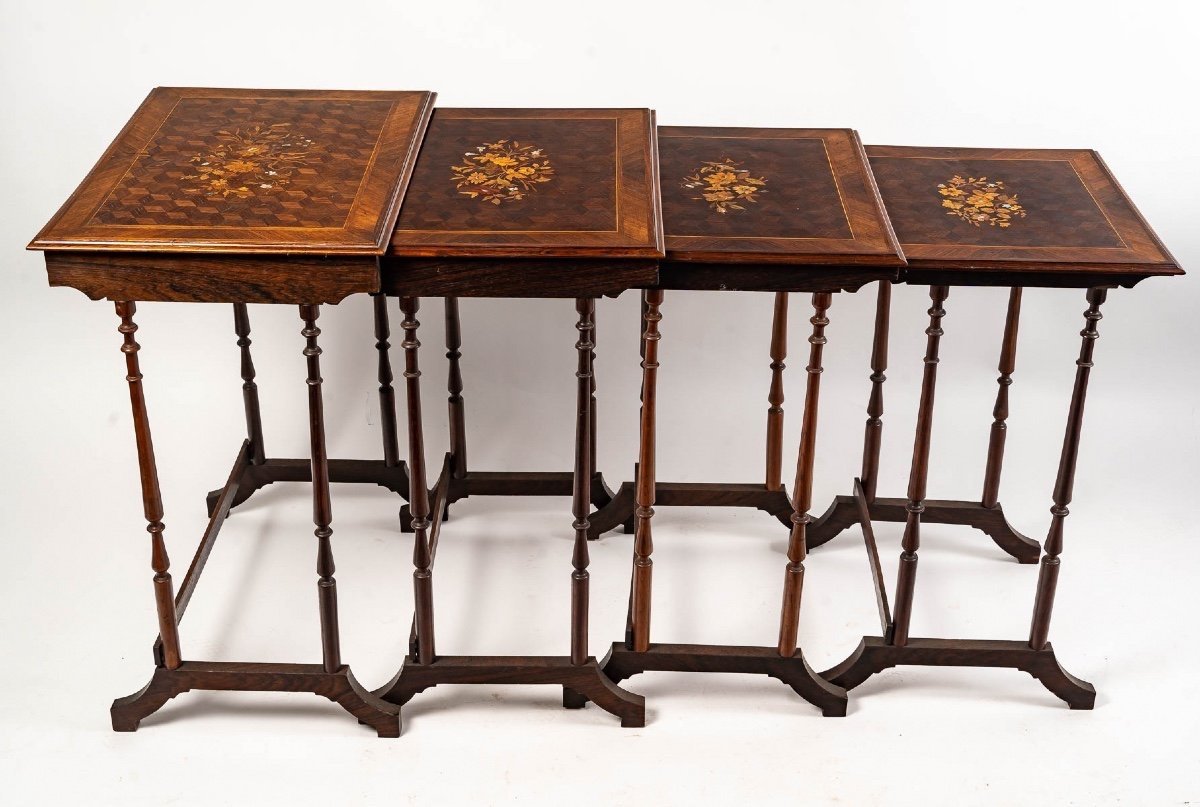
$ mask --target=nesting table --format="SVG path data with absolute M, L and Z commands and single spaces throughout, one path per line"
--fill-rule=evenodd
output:
M 376 694 L 399 705 L 438 683 L 559 684 L 571 706 L 584 697 L 619 717 L 624 726 L 645 725 L 644 699 L 616 686 L 588 653 L 589 565 L 587 540 L 593 485 L 598 482 L 594 460 L 594 400 L 595 298 L 654 283 L 662 250 L 662 229 L 656 184 L 657 158 L 653 112 L 642 109 L 563 109 L 537 110 L 440 109 L 434 114 L 388 254 L 382 263 L 384 293 L 400 297 L 408 409 L 411 528 L 414 533 L 415 610 L 409 655 L 393 679 Z M 457 371 L 456 298 L 462 296 L 573 297 L 578 318 L 572 340 L 577 353 L 575 463 L 571 478 L 573 529 L 570 654 L 561 656 L 439 656 L 435 651 L 432 578 L 442 519 L 449 501 L 468 494 L 539 495 L 569 492 L 553 488 L 553 478 L 494 471 L 486 476 L 467 472 L 460 378 Z M 448 297 L 451 368 L 451 446 L 432 494 L 426 488 L 416 313 L 421 295 Z
M 310 692 L 332 699 L 381 736 L 399 736 L 401 705 L 437 684 L 553 684 L 571 709 L 593 702 L 628 726 L 645 725 L 645 701 L 620 683 L 649 670 L 759 673 L 777 678 L 829 716 L 845 715 L 848 689 L 897 664 L 1008 667 L 1028 671 L 1073 708 L 1092 708 L 1095 689 L 1062 669 L 1048 638 L 1100 311 L 1109 289 L 1182 272 L 1094 151 L 867 147 L 852 129 L 658 128 L 648 109 L 433 109 L 433 93 L 158 88 L 151 93 L 72 196 L 29 246 L 44 251 L 49 281 L 115 304 L 130 397 L 158 620 L 154 673 L 144 690 L 112 703 L 112 728 L 128 732 L 172 698 L 191 689 Z M 763 483 L 675 483 L 656 480 L 657 375 L 666 291 L 717 290 L 775 293 Z M 436 653 L 433 569 L 449 505 L 469 495 L 571 496 L 570 652 L 554 656 L 443 656 Z M 177 593 L 170 570 L 156 462 L 140 367 L 135 301 L 232 304 L 247 431 L 225 484 L 208 495 L 209 521 Z M 178 629 L 230 510 L 267 484 L 304 481 L 312 485 L 321 663 L 206 662 L 183 656 Z M 532 473 L 468 468 L 459 297 L 573 298 L 576 414 L 573 470 Z M 654 506 L 757 506 L 789 527 L 777 645 L 768 647 L 651 642 Z M 1045 546 L 1009 526 L 998 496 L 1023 289 L 1042 286 L 1087 289 L 1082 340 Z M 406 658 L 392 679 L 372 692 L 358 683 L 340 653 L 330 482 L 378 484 L 405 499 L 396 531 L 412 534 L 414 610 Z M 926 499 L 939 349 L 950 288 L 963 285 L 1010 289 L 982 494 L 976 502 Z M 1029 638 L 1021 641 L 913 638 L 911 624 L 922 523 L 977 527 L 1020 563 L 1040 563 Z M 818 519 L 811 515 L 823 349 L 833 295 L 878 282 L 862 472 Z M 372 295 L 383 458 L 330 458 L 326 455 L 319 308 L 357 294 Z M 866 637 L 844 662 L 819 675 L 808 666 L 797 640 L 807 552 L 856 524 L 862 530 L 880 618 L 880 634 Z M 613 493 L 596 467 L 596 301 L 630 290 L 642 294 L 639 454 L 632 478 Z M 931 303 L 909 486 L 904 498 L 877 496 L 892 283 L 928 285 Z M 308 458 L 271 458 L 264 447 L 248 304 L 295 304 L 301 321 L 310 442 Z M 620 525 L 634 534 L 627 629 L 600 663 L 589 652 L 589 541 Z M 432 482 L 426 466 L 417 316 L 422 296 L 445 299 L 449 446 Z M 813 294 L 797 471 L 790 495 L 783 484 L 783 383 L 790 292 Z M 897 583 L 889 598 L 873 529 L 877 521 L 905 522 Z M 402 459 L 389 299 L 398 297 L 408 454 Z M 464 584 L 442 581 L 443 598 Z
M 811 531 L 812 546 L 823 544 L 853 522 L 862 525 L 880 615 L 881 635 L 865 637 L 853 656 L 822 675 L 849 690 L 879 671 L 898 665 L 935 665 L 1015 668 L 1029 673 L 1073 708 L 1092 708 L 1096 690 L 1061 668 L 1048 639 L 1069 504 L 1072 498 L 1085 401 L 1102 305 L 1111 287 L 1130 287 L 1149 276 L 1181 274 L 1181 270 L 1145 222 L 1095 151 L 868 147 L 871 165 L 908 262 L 904 282 L 929 286 L 931 308 L 907 497 L 889 500 L 875 495 L 883 411 L 882 388 L 887 359 L 889 288 L 881 284 L 878 303 L 862 477 L 854 479 L 852 495 L 838 497 Z M 1023 564 L 1037 561 L 1039 545 L 1007 526 L 998 498 L 1023 287 L 1063 287 L 1087 289 L 1082 339 L 1051 508 L 1051 524 L 1043 547 L 1028 641 L 910 638 L 910 630 L 922 523 L 966 524 L 980 529 Z M 942 325 L 951 286 L 1010 287 L 983 490 L 980 501 L 925 500 Z M 882 578 L 872 523 L 879 520 L 905 522 L 894 600 L 890 605 Z
M 623 485 L 621 491 L 635 490 L 633 566 L 627 637 L 612 645 L 603 668 L 616 681 L 646 670 L 761 673 L 779 679 L 828 715 L 845 715 L 846 694 L 811 671 L 797 643 L 813 477 L 822 354 L 832 293 L 895 279 L 904 262 L 878 196 L 858 135 L 853 130 L 668 127 L 660 128 L 661 180 L 667 255 L 660 268 L 659 288 L 646 294 L 640 453 L 635 482 Z M 655 479 L 658 341 L 664 290 L 704 289 L 813 292 L 809 362 L 796 476 L 790 503 L 779 481 L 782 462 L 782 354 L 778 357 L 768 424 L 768 468 L 766 485 L 660 483 Z M 783 498 L 791 528 L 781 600 L 780 638 L 776 647 L 650 643 L 653 505 L 657 504 L 757 506 L 780 513 L 770 498 Z M 623 506 L 621 493 L 595 519 Z M 622 524 L 626 515 L 621 512 L 607 524 Z
M 313 692 L 335 701 L 384 736 L 399 736 L 399 709 L 364 690 L 341 659 L 332 536 L 331 469 L 326 455 L 318 320 L 321 304 L 380 290 L 379 256 L 385 252 L 432 108 L 432 92 L 323 92 L 158 88 L 151 93 L 78 189 L 30 245 L 44 251 L 51 286 L 75 287 L 92 298 L 114 300 L 125 355 L 145 514 L 150 535 L 154 594 L 159 626 L 153 677 L 143 690 L 112 704 L 113 729 L 128 732 L 172 697 L 193 689 Z M 164 540 L 163 508 L 139 361 L 135 301 L 235 303 L 243 349 L 249 434 L 238 453 L 227 482 L 213 500 L 211 517 L 177 595 Z M 312 479 L 322 663 L 290 664 L 188 660 L 182 654 L 178 628 L 233 502 L 261 483 L 282 478 Z M 269 464 L 264 455 L 244 308 L 245 303 L 282 303 L 298 305 L 308 371 L 306 380 L 311 450 L 308 470 L 293 462 Z

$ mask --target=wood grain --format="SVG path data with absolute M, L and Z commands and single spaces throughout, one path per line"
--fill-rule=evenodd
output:
M 621 260 L 597 260 L 514 258 L 489 259 L 453 258 L 408 260 L 387 256 L 382 261 L 382 289 L 392 296 L 454 296 L 471 297 L 566 298 L 616 296 L 628 289 L 654 286 L 659 278 L 657 263 L 643 259 Z
M 668 261 L 903 266 L 904 260 L 883 207 L 857 133 L 849 129 L 800 129 L 659 127 L 664 226 Z M 764 183 L 753 201 L 721 213 L 686 182 L 704 161 L 730 160 Z
M 660 258 L 664 253 L 657 181 L 658 154 L 653 111 L 642 109 L 439 109 L 433 116 L 391 244 L 390 255 L 413 257 L 499 257 Z M 518 198 L 495 204 L 468 195 L 475 186 L 459 189 L 451 168 L 472 156 L 479 145 L 504 140 L 536 145 L 540 160 L 549 160 L 554 175 Z
M 433 93 L 185 88 L 155 88 L 71 197 L 31 243 L 31 249 L 256 253 L 382 254 L 396 219 L 406 184 L 432 110 Z M 298 156 L 294 182 L 276 189 L 265 174 L 249 183 L 249 194 L 190 193 L 182 184 L 228 132 L 238 135 L 275 124 L 306 142 L 279 144 Z M 261 143 L 248 141 L 229 155 L 242 161 L 256 156 L 244 149 L 262 149 Z M 248 177 L 227 166 L 224 176 Z
M 886 207 L 912 270 L 943 269 L 965 274 L 1005 271 L 1022 274 L 1065 273 L 1133 274 L 1140 277 L 1183 273 L 1095 151 L 1060 149 L 929 148 L 868 145 L 867 152 Z M 955 175 L 999 180 L 1024 208 L 1024 217 L 1013 219 L 1008 227 L 971 223 L 947 212 L 937 186 Z M 919 282 L 934 282 L 922 274 Z
M 377 292 L 381 283 L 377 257 L 323 257 L 146 253 L 46 252 L 45 257 L 50 287 L 73 287 L 93 299 L 183 302 L 312 304 L 334 304 L 353 294 Z

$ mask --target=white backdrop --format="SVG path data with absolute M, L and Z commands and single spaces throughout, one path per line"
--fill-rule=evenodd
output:
M 551 688 L 439 687 L 406 707 L 404 738 L 380 742 L 327 702 L 306 696 L 191 693 L 170 704 L 132 736 L 108 731 L 107 699 L 138 689 L 150 675 L 154 617 L 127 397 L 112 306 L 46 286 L 41 256 L 22 251 L 153 85 L 437 90 L 442 106 L 651 106 L 662 124 L 856 127 L 867 144 L 1097 148 L 1185 269 L 1200 266 L 1196 189 L 1195 5 L 1187 2 L 613 3 L 101 3 L 0 0 L 0 241 L 8 391 L 4 397 L 0 713 L 0 786 L 13 803 L 166 803 L 307 801 L 704 803 L 781 797 L 794 803 L 1177 804 L 1200 799 L 1195 574 L 1200 562 L 1191 510 L 1197 482 L 1195 277 L 1153 280 L 1112 294 L 1105 306 L 1052 638 L 1066 666 L 1100 690 L 1095 712 L 1071 713 L 1030 678 L 1014 671 L 902 669 L 878 676 L 851 694 L 850 716 L 828 721 L 769 678 L 646 674 L 629 685 L 649 698 L 648 727 L 624 731 L 597 709 L 563 713 Z M 753 481 L 761 478 L 771 296 L 763 294 L 667 294 L 660 380 L 660 479 Z M 457 507 L 444 533 L 436 580 L 441 652 L 567 652 L 569 501 L 475 499 Z M 228 306 L 145 304 L 139 311 L 143 365 L 165 496 L 168 543 L 179 581 L 204 523 L 203 492 L 223 480 L 243 431 L 237 358 Z M 275 485 L 231 517 L 182 629 L 186 657 L 315 662 L 319 652 L 310 507 L 303 485 Z M 569 301 L 463 301 L 470 462 L 478 469 L 569 469 L 573 443 L 574 310 Z M 656 523 L 656 639 L 773 643 L 786 533 L 762 513 L 660 508 Z M 1026 294 L 1002 498 L 1015 525 L 1043 538 L 1085 302 L 1082 291 L 1033 290 Z M 335 486 L 333 511 L 345 658 L 369 687 L 385 681 L 402 659 L 411 603 L 410 541 L 395 530 L 396 499 L 382 490 Z M 979 496 L 1006 291 L 955 288 L 948 301 L 929 490 L 933 499 Z M 1037 571 L 1011 562 L 978 532 L 930 525 L 925 531 L 914 635 L 1024 638 Z M 860 461 L 874 288 L 834 298 L 826 357 L 815 501 L 846 491 Z M 323 311 L 326 404 L 332 456 L 379 456 L 369 300 L 360 297 Z M 831 666 L 876 628 L 862 541 L 852 532 L 810 556 L 801 638 L 815 667 Z M 599 305 L 600 466 L 614 483 L 629 475 L 636 451 L 637 301 L 632 293 Z M 251 309 L 269 453 L 303 457 L 307 442 L 299 318 L 293 308 Z M 880 495 L 904 495 L 928 300 L 925 289 L 896 288 Z M 598 654 L 623 631 L 630 542 L 616 532 L 593 547 L 592 651 Z M 424 301 L 427 441 L 431 462 L 446 447 L 440 300 Z M 794 467 L 808 301 L 793 296 L 785 468 Z M 878 528 L 888 581 L 893 581 L 899 527 Z

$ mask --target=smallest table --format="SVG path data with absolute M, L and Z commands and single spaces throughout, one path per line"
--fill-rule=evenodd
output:
M 1146 277 L 1182 273 L 1095 152 L 1080 150 L 1034 150 L 868 147 L 867 151 L 885 203 L 909 263 L 905 282 L 929 285 L 931 301 L 924 366 L 908 490 L 905 499 L 883 499 L 875 496 L 883 407 L 882 397 L 888 330 L 886 287 L 882 287 L 875 336 L 863 475 L 853 482 L 853 495 L 839 497 L 814 528 L 814 543 L 825 542 L 856 520 L 862 527 L 876 592 L 882 634 L 865 638 L 850 658 L 822 675 L 850 690 L 875 673 L 897 665 L 1008 667 L 1027 671 L 1073 708 L 1091 709 L 1096 695 L 1092 686 L 1062 670 L 1047 639 L 1060 566 L 1064 526 L 1073 491 L 1084 408 L 1101 308 L 1110 287 L 1130 287 Z M 982 529 L 1022 563 L 1036 560 L 1039 545 L 1008 528 L 997 500 L 1021 294 L 1024 286 L 1087 288 L 1085 324 L 1051 509 L 1052 519 L 1042 555 L 1029 638 L 1025 641 L 910 638 L 910 630 L 922 522 L 965 524 Z M 944 304 L 953 285 L 1011 287 L 983 496 L 979 502 L 925 500 Z M 873 532 L 875 520 L 905 521 L 894 601 L 889 606 Z

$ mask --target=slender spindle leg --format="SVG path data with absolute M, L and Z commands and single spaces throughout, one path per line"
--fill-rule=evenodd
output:
M 575 538 L 572 560 L 573 568 L 571 594 L 571 662 L 577 666 L 586 663 L 588 656 L 589 554 L 587 537 L 591 504 L 592 400 L 595 299 L 577 298 L 576 307 L 579 318 L 576 325 L 579 335 L 576 346 L 578 356 L 577 381 L 577 412 L 573 504 Z
M 811 516 L 813 473 L 817 431 L 817 421 L 823 348 L 827 341 L 824 332 L 829 322 L 827 313 L 832 301 L 832 293 L 823 292 L 812 295 L 814 314 L 811 318 L 812 334 L 809 338 L 810 352 L 801 434 L 796 476 L 792 499 L 793 510 L 783 597 L 778 651 L 781 656 L 790 657 L 797 651 L 798 629 L 806 552 L 806 532 Z
M 240 350 L 243 397 L 248 439 L 250 443 L 249 461 L 254 465 L 261 465 L 265 460 L 265 455 L 258 390 L 255 379 L 256 374 L 251 353 L 250 325 L 247 304 L 236 302 L 233 306 L 234 312 L 235 332 L 238 337 L 237 344 Z
M 456 479 L 466 478 L 467 470 L 467 450 L 465 424 L 465 405 L 462 393 L 464 388 L 460 366 L 461 352 L 461 330 L 458 297 L 445 297 L 445 310 L 446 356 L 449 362 L 447 385 L 448 393 L 449 428 L 450 451 L 452 459 L 452 476 Z
M 426 480 L 420 388 L 420 373 L 418 361 L 418 350 L 420 343 L 417 339 L 419 299 L 414 297 L 404 297 L 399 301 L 404 318 L 402 325 L 404 336 L 401 346 L 405 353 L 405 372 L 408 414 L 409 444 L 410 503 L 414 536 L 414 581 L 417 641 L 417 662 L 430 665 L 435 659 L 435 650 L 431 558 L 428 536 L 430 521 L 430 504 Z
M 309 419 L 315 534 L 318 540 L 318 588 L 324 670 L 333 673 L 341 667 L 335 570 L 330 541 L 332 517 L 327 454 L 325 438 L 320 357 L 322 351 L 318 344 L 318 338 L 321 332 L 316 323 L 320 313 L 319 305 L 301 305 L 299 309 L 304 325 L 301 334 L 307 339 L 303 353 L 307 361 L 307 375 Z
M 639 351 L 643 373 L 643 384 L 639 391 L 639 424 L 643 423 L 644 413 L 647 343 L 645 336 L 648 326 L 649 296 L 646 291 L 639 296 Z M 631 650 L 635 649 L 634 631 L 635 615 L 635 590 L 637 582 L 639 564 L 638 545 L 635 538 L 634 551 L 634 565 L 632 570 L 625 636 L 626 647 Z M 639 464 L 635 463 L 634 480 L 633 513 L 623 527 L 625 534 L 635 534 L 637 530 L 637 520 L 636 516 L 638 483 L 640 471 Z M 644 630 L 643 646 L 648 643 L 648 625 L 650 605 L 650 592 L 642 598 L 646 615 L 643 621 L 647 626 Z M 644 553 L 643 564 L 648 571 L 653 565 L 649 557 L 652 551 L 652 541 L 648 530 L 646 534 L 649 541 L 648 551 Z M 655 372 L 658 367 L 656 354 Z M 662 295 L 657 298 L 661 304 Z M 651 572 L 646 571 L 647 578 Z
M 1051 510 L 1052 522 L 1044 545 L 1030 634 L 1029 645 L 1033 650 L 1041 650 L 1046 646 L 1060 565 L 1060 555 L 1062 551 L 1064 523 L 1069 511 L 1067 506 L 1072 498 L 1087 388 L 1092 367 L 1095 342 L 1098 338 L 1098 323 L 1101 318 L 1100 308 L 1106 299 L 1107 289 L 1093 288 L 1087 291 L 1088 308 L 1084 313 L 1086 326 L 1080 333 L 1082 341 L 1079 357 L 1076 362 L 1077 368 Z
M 115 303 L 115 311 L 122 321 L 117 330 L 124 336 L 121 350 L 125 356 L 139 466 L 144 512 L 151 538 L 153 581 L 160 636 L 162 643 L 162 664 L 168 669 L 178 669 L 181 659 L 172 577 L 169 572 L 169 559 L 163 537 L 163 508 L 150 427 L 143 390 L 138 353 L 140 346 L 134 337 L 138 327 L 133 319 L 137 305 L 131 301 L 119 301 Z
M 384 293 L 373 294 L 375 336 L 378 355 L 378 368 L 379 396 L 384 457 L 385 465 L 389 467 L 396 467 L 400 464 L 399 453 L 397 415 L 395 392 L 393 385 L 394 376 L 390 356 L 390 327 L 387 306 L 387 297 Z
M 928 311 L 930 323 L 926 330 L 927 344 L 917 422 L 906 509 L 906 520 L 897 579 L 893 634 L 890 642 L 897 646 L 905 646 L 908 640 L 920 540 L 920 529 L 926 491 L 939 347 L 942 334 L 941 321 L 945 314 L 943 304 L 948 295 L 948 286 L 930 286 L 932 305 Z
M 1009 413 L 1009 387 L 1013 384 L 1011 375 L 1014 371 L 1022 293 L 1022 287 L 1011 287 L 998 370 L 1000 374 L 997 381 L 999 387 L 993 412 L 994 420 L 991 428 L 981 504 L 989 509 L 998 504 L 998 494 L 1003 461 L 1007 427 L 1006 423 Z
M 659 326 L 662 316 L 660 310 L 664 297 L 663 290 L 646 290 L 644 294 L 644 330 L 642 338 L 642 355 L 643 381 L 641 395 L 639 470 L 636 481 L 635 529 L 631 613 L 632 650 L 642 653 L 649 648 L 652 590 L 653 545 L 651 523 L 654 513 L 656 469 L 656 387 L 658 363 L 658 348 L 661 337 Z
M 648 300 L 644 292 L 639 301 L 641 316 L 639 320 L 639 336 L 644 334 L 645 321 L 649 306 Z M 631 515 L 622 528 L 627 535 L 636 532 L 636 515 Z M 639 353 L 644 366 L 647 344 L 643 338 L 639 338 Z M 634 509 L 636 510 L 636 488 L 639 469 L 635 464 L 634 475 Z M 632 612 L 631 610 L 627 627 L 627 637 L 632 636 Z M 643 402 L 644 389 L 639 394 L 639 423 L 642 416 L 641 406 Z
M 872 384 L 867 410 L 868 418 L 866 422 L 861 482 L 867 502 L 874 501 L 876 493 L 882 434 L 882 416 L 884 411 L 883 390 L 888 357 L 888 339 L 890 323 L 891 282 L 882 279 L 879 284 L 871 364 L 872 373 L 870 377 Z
M 770 350 L 772 378 L 768 398 L 766 465 L 765 485 L 768 490 L 782 490 L 782 463 L 784 412 L 783 406 L 784 400 L 783 372 L 786 365 L 788 292 L 777 292 L 775 296 Z
M 596 392 L 597 386 L 595 368 L 596 352 L 595 347 L 597 338 L 596 334 L 595 323 L 593 322 L 592 338 L 593 348 L 591 352 L 591 370 L 592 374 L 590 392 L 590 423 L 589 432 L 590 436 L 589 467 L 589 480 L 595 476 L 597 464 L 597 415 Z

